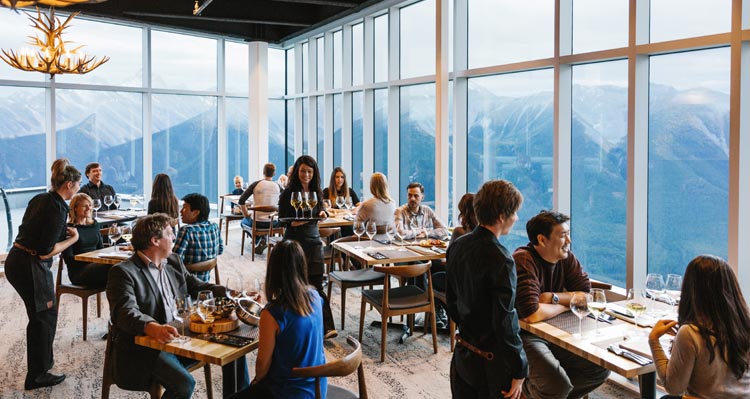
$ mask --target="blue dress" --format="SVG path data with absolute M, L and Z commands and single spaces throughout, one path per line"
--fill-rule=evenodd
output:
M 279 326 L 279 332 L 277 336 L 270 369 L 266 378 L 275 398 L 295 399 L 300 398 L 315 399 L 315 378 L 291 378 L 291 370 L 295 367 L 305 367 L 321 365 L 326 363 L 323 347 L 322 306 L 322 300 L 316 291 L 312 289 L 308 291 L 312 299 L 312 306 L 313 312 L 307 316 L 301 316 L 291 310 L 270 303 L 266 308 L 274 318 Z M 321 389 L 322 397 L 326 398 L 327 390 L 327 378 L 321 378 Z

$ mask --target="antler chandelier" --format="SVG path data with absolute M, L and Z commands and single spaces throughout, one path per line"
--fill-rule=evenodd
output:
M 21 7 L 28 7 L 38 5 L 44 5 L 51 6 L 64 7 L 70 5 L 89 3 L 100 3 L 107 0 L 0 0 L 0 5 L 14 9 Z
M 69 50 L 65 47 L 72 42 L 65 42 L 62 38 L 62 33 L 78 12 L 71 13 L 63 23 L 54 14 L 54 8 L 50 7 L 49 15 L 43 17 L 38 7 L 36 19 L 31 14 L 25 13 L 33 23 L 33 27 L 43 33 L 41 37 L 32 37 L 29 43 L 36 48 L 30 49 L 22 49 L 18 52 L 3 49 L 0 58 L 12 67 L 26 71 L 34 71 L 50 74 L 50 79 L 56 74 L 84 74 L 90 72 L 109 60 L 109 57 L 105 56 L 98 60 L 94 57 L 78 52 L 84 46 L 79 46 Z M 27 3 L 20 1 L 13 4 Z M 8 0 L 0 0 L 5 4 Z M 67 1 L 72 4 L 75 1 Z

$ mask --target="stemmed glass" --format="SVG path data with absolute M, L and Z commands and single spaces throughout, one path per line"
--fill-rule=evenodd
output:
M 102 203 L 100 199 L 94 199 L 92 205 L 95 211 L 94 216 L 95 219 L 97 217 L 98 211 L 101 208 L 102 204 Z
M 433 230 L 433 223 L 432 218 L 424 218 L 423 228 L 425 234 L 425 238 L 429 238 Z
M 577 335 L 578 338 L 582 338 L 582 319 L 589 314 L 588 302 L 592 300 L 592 298 L 590 294 L 579 292 L 577 292 L 572 295 L 570 302 L 570 308 L 573 313 L 579 318 L 579 332 Z
M 330 199 L 323 199 L 321 202 L 322 205 L 324 209 L 327 213 L 330 213 L 331 207 L 331 203 Z
M 369 239 L 372 240 L 374 236 L 375 236 L 377 232 L 377 228 L 376 223 L 372 221 L 368 221 L 366 224 L 366 233 Z
M 355 220 L 353 226 L 353 231 L 355 235 L 356 235 L 358 239 L 357 244 L 354 248 L 357 249 L 361 249 L 364 248 L 360 245 L 360 241 L 362 234 L 364 234 L 366 230 L 366 225 L 365 221 Z
M 598 327 L 599 319 L 600 315 L 606 310 L 607 304 L 606 296 L 604 290 L 596 288 L 597 289 L 591 289 L 590 296 L 591 294 L 591 299 L 588 303 L 588 307 L 591 312 L 595 317 L 595 327 L 596 335 L 599 335 Z
M 210 324 L 214 322 L 214 318 L 213 314 L 215 309 L 215 304 L 213 294 L 213 292 L 209 290 L 205 290 L 203 291 L 199 291 L 197 299 L 198 303 L 197 308 L 198 312 L 202 319 L 204 323 Z
M 103 202 L 106 207 L 107 212 L 109 210 L 111 205 L 113 204 L 114 200 L 112 195 L 105 195 L 103 201 Z
M 313 211 L 317 205 L 318 204 L 318 200 L 316 192 L 312 191 L 310 192 L 305 194 L 308 194 L 307 204 L 309 209 L 310 209 L 311 216 L 309 217 L 313 218 Z
M 244 291 L 241 277 L 230 277 L 226 279 L 226 294 L 229 299 L 235 302 L 242 297 L 246 295 L 245 291 Z
M 342 196 L 337 196 L 336 201 L 336 205 L 338 209 L 346 209 L 345 206 L 345 198 Z
M 138 198 L 136 194 L 132 194 L 129 199 L 131 207 L 132 210 L 136 210 L 135 206 L 136 207 L 138 203 Z
M 663 276 L 661 274 L 653 273 L 649 273 L 646 278 L 645 287 L 646 291 L 650 297 L 653 302 L 651 302 L 655 305 L 651 307 L 652 311 L 650 312 L 657 316 L 662 315 L 656 309 L 656 303 L 659 296 L 664 293 L 665 287 Z
M 389 222 L 386 226 L 385 233 L 387 237 L 389 244 L 388 250 L 392 249 L 391 243 L 392 244 L 394 237 L 394 235 L 398 234 L 394 224 L 393 222 Z
M 302 205 L 302 193 L 300 192 L 293 192 L 291 196 L 290 204 L 295 210 L 295 218 L 299 218 L 298 213 L 298 209 L 300 209 Z
M 635 326 L 639 328 L 638 319 L 646 310 L 647 308 L 645 296 L 642 290 L 630 288 L 628 291 L 625 305 L 627 309 L 634 317 Z
M 420 224 L 418 219 L 417 217 L 413 217 L 410 221 L 410 225 L 413 235 L 413 240 L 414 244 L 418 243 L 417 237 L 419 233 L 420 228 Z
M 345 199 L 345 203 L 344 204 L 347 210 L 350 210 L 354 208 L 351 197 L 347 196 Z
M 396 222 L 394 230 L 394 234 L 401 244 L 399 247 L 398 251 L 407 251 L 405 250 L 407 249 L 403 248 L 404 238 L 406 234 L 406 230 L 404 228 L 403 222 L 398 221 L 400 222 Z
M 124 225 L 121 229 L 122 237 L 126 242 L 129 245 L 132 238 L 132 227 L 128 225 Z
M 108 229 L 108 236 L 110 240 L 111 246 L 115 246 L 117 241 L 121 238 L 122 234 L 120 227 L 115 224 L 112 224 Z
M 300 207 L 302 210 L 302 217 L 304 220 L 305 216 L 305 210 L 310 209 L 310 203 L 309 198 L 310 192 L 302 192 L 302 201 Z M 312 210 L 311 213 L 312 215 Z
M 180 322 L 180 337 L 173 338 L 172 342 L 181 343 L 187 342 L 191 339 L 185 335 L 185 329 L 186 319 L 188 323 L 190 319 L 191 310 L 191 306 L 190 297 L 178 296 L 174 298 L 174 305 L 172 312 L 174 319 Z
M 120 195 L 115 195 L 113 204 L 114 203 L 117 210 L 119 210 L 120 205 L 121 203 L 121 199 Z
M 677 314 L 678 308 L 678 304 L 681 296 L 682 276 L 675 274 L 668 274 L 667 279 L 665 285 L 665 291 L 667 295 L 671 300 L 673 306 L 675 314 Z

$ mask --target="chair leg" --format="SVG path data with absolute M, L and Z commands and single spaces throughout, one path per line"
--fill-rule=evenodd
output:
M 450 342 L 450 348 L 451 352 L 453 352 L 455 347 L 455 335 L 456 325 L 454 321 L 453 320 L 449 320 L 449 324 Z
M 83 340 L 86 341 L 87 339 L 87 328 L 88 302 L 90 298 L 91 297 L 84 297 L 86 298 L 81 298 L 82 300 L 83 325 Z
M 157 383 L 153 383 L 150 388 L 149 390 L 149 394 L 152 399 L 160 399 L 162 394 L 162 387 Z
M 362 342 L 364 323 L 366 303 L 364 299 L 361 302 L 361 308 L 359 326 L 359 334 L 358 339 L 361 343 Z
M 437 340 L 436 317 L 434 302 L 431 304 L 430 311 L 430 316 L 431 324 L 432 336 L 434 353 L 437 354 L 438 352 Z
M 218 264 L 214 267 L 215 277 L 215 283 L 216 285 L 220 285 L 220 278 Z
M 381 315 L 381 354 L 380 359 L 381 363 L 384 362 L 384 355 L 385 353 L 387 340 L 386 340 L 388 324 L 387 321 L 387 315 L 386 317 L 387 312 L 383 312 Z
M 345 324 L 346 302 L 346 288 L 342 283 L 341 290 L 341 330 L 345 330 Z
M 255 249 L 256 245 L 255 244 L 255 236 L 251 235 L 250 234 L 251 242 L 251 260 L 254 261 Z
M 244 230 L 242 231 L 241 248 L 241 256 L 245 255 L 244 254 L 244 252 L 245 238 L 246 234 Z
M 101 316 L 101 292 L 99 292 L 96 294 L 97 306 L 97 317 L 100 318 Z
M 204 367 L 205 380 L 206 384 L 207 398 L 209 399 L 213 399 L 213 390 L 210 364 L 206 363 Z

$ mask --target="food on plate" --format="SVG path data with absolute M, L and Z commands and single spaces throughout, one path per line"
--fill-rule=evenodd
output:
M 424 239 L 419 242 L 420 247 L 440 247 L 442 248 L 447 247 L 447 243 L 441 240 L 435 239 Z
M 128 251 L 132 252 L 134 249 L 132 245 L 128 244 L 129 245 L 118 245 L 118 249 L 121 251 Z

